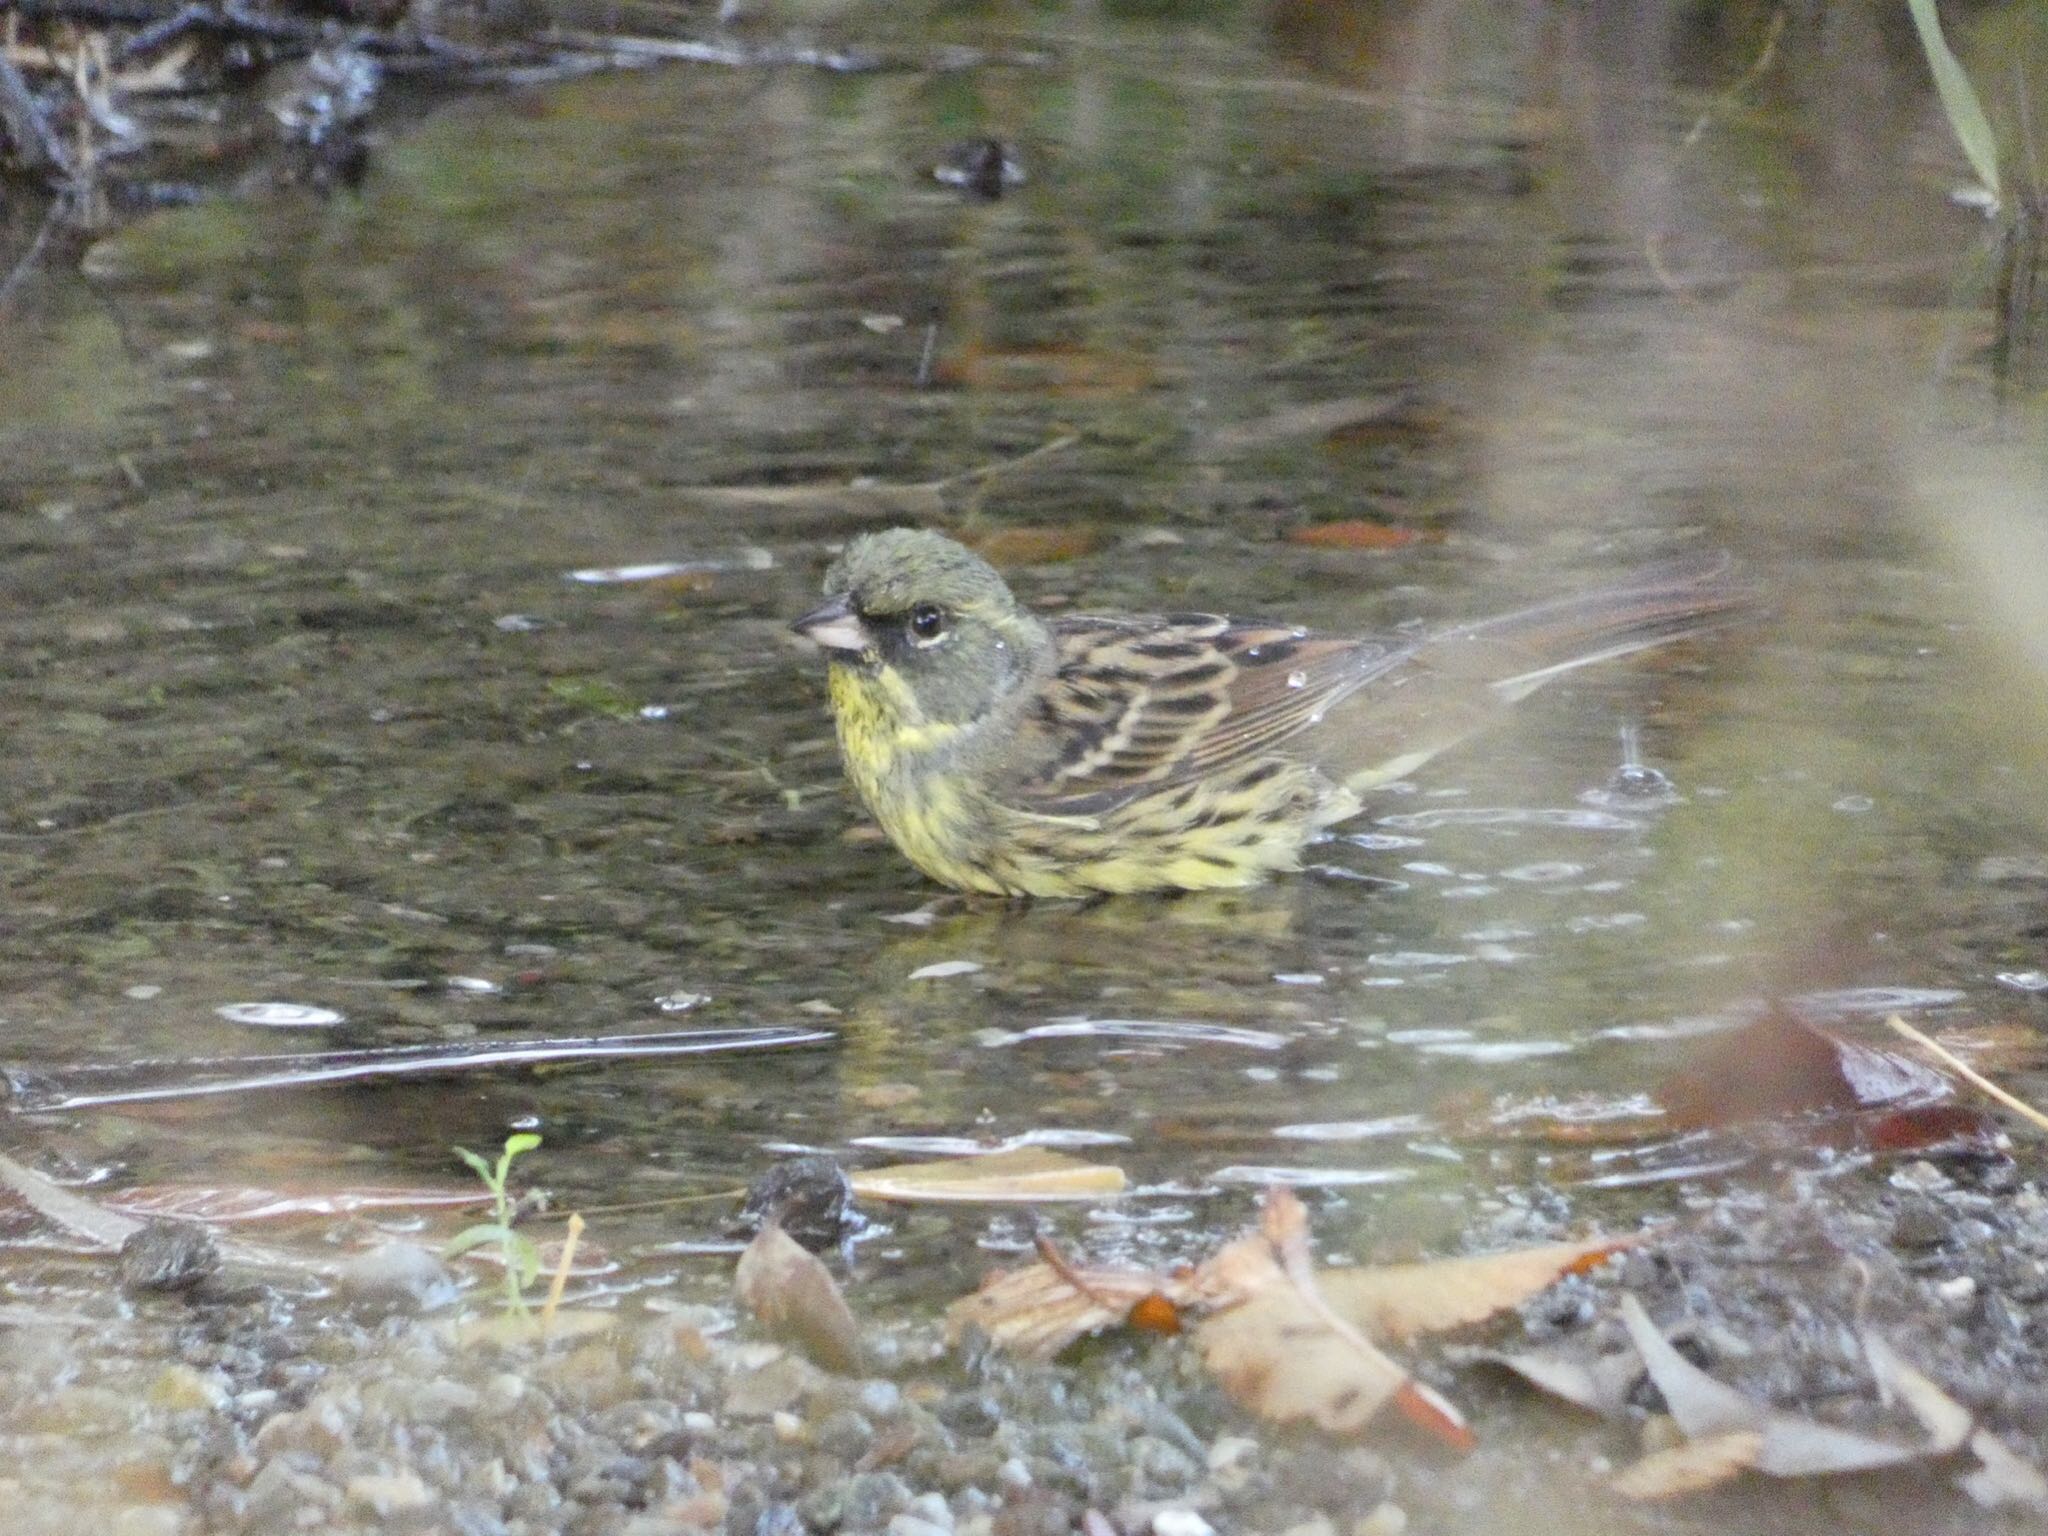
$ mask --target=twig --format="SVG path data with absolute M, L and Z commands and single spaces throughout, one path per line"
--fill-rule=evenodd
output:
M 2048 1131 L 2048 1115 L 2012 1094 L 1987 1078 L 1951 1051 L 1894 1014 L 1887 1020 L 1891 1029 L 1919 1045 L 1977 1089 L 2028 1121 L 2040 1130 Z
M 1016 471 L 1042 458 L 1053 456 L 1072 448 L 1082 440 L 1080 434 L 1071 433 L 1058 436 L 1021 454 L 974 467 L 929 483 L 934 489 L 985 481 Z
M 585 1225 L 582 1214 L 573 1212 L 569 1216 L 558 1263 L 552 1276 L 539 1321 L 540 1332 L 544 1335 L 550 1331 L 568 1280 L 576 1248 Z

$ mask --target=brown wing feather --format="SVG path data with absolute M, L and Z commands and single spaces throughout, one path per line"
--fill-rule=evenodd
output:
M 1391 665 L 1407 649 L 1375 641 L 1314 636 L 1298 628 L 1207 614 L 1132 618 L 1067 617 L 1054 625 L 1061 658 L 1057 674 L 1040 694 L 1024 727 L 1038 748 L 1025 757 L 1036 765 L 1017 788 L 1022 800 L 1046 811 L 1079 813 L 1104 809 L 1135 792 L 1215 770 L 1266 751 L 1316 724 L 1327 709 Z

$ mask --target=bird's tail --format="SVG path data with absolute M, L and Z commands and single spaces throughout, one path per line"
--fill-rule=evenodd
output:
M 1758 596 L 1733 576 L 1731 561 L 1719 556 L 1648 569 L 1624 583 L 1438 632 L 1422 639 L 1399 661 L 1348 701 L 1323 745 L 1323 763 L 1355 791 L 1404 776 L 1482 728 L 1506 709 L 1556 678 L 1574 670 L 1727 627 L 1754 613 Z

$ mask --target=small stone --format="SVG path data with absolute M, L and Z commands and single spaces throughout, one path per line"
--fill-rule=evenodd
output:
M 228 1401 L 229 1394 L 224 1381 L 216 1373 L 200 1371 L 178 1363 L 171 1363 L 164 1367 L 150 1385 L 148 1396 L 151 1404 L 173 1410 L 218 1409 Z
M 1902 1166 L 1891 1174 L 1888 1181 L 1893 1187 L 1925 1193 L 1937 1191 L 1948 1187 L 1952 1182 L 1944 1172 L 1929 1161 L 1922 1159 Z
M 952 1525 L 940 1526 L 906 1513 L 893 1516 L 886 1527 L 887 1536 L 952 1536 Z
M 1032 1486 L 1033 1480 L 1029 1467 L 1021 1457 L 1013 1456 L 1003 1462 L 997 1473 L 997 1480 L 1005 1489 L 1022 1490 Z
M 344 1490 L 344 1498 L 348 1505 L 368 1512 L 382 1519 L 423 1510 L 433 1502 L 433 1494 L 415 1473 L 405 1471 L 393 1474 L 363 1474 L 350 1479 Z
M 1352 1536 L 1402 1536 L 1408 1525 L 1408 1517 L 1404 1508 L 1390 1501 L 1384 1501 L 1352 1525 Z
M 745 1418 L 766 1418 L 778 1411 L 790 1408 L 808 1394 L 822 1375 L 816 1368 L 796 1355 L 782 1354 L 755 1370 L 736 1372 L 727 1389 L 725 1409 L 730 1416 Z
M 806 1438 L 806 1428 L 804 1422 L 797 1414 L 785 1410 L 774 1412 L 770 1418 L 771 1426 L 778 1440 L 793 1444 Z
M 1949 1223 L 1932 1201 L 1918 1201 L 1903 1207 L 1894 1218 L 1890 1239 L 1895 1246 L 1918 1249 L 1939 1247 L 1948 1242 L 1951 1236 Z
M 1319 1515 L 1286 1528 L 1281 1536 L 1336 1536 L 1335 1524 L 1326 1516 Z
M 1967 1302 L 1975 1296 L 1979 1284 L 1974 1276 L 1965 1274 L 1938 1283 L 1934 1288 L 1936 1295 L 1946 1302 L 1955 1303 Z
M 906 1514 L 920 1520 L 951 1534 L 954 1524 L 952 1512 L 944 1496 L 935 1492 L 928 1492 L 914 1497 Z
M 451 1302 L 457 1294 L 456 1281 L 438 1256 L 420 1244 L 392 1240 L 346 1260 L 335 1277 L 338 1292 L 353 1300 L 409 1309 L 428 1310 Z
M 858 1396 L 860 1409 L 873 1418 L 884 1418 L 898 1412 L 902 1405 L 902 1391 L 894 1382 L 881 1378 L 876 1378 L 862 1383 Z
M 904 1511 L 910 1502 L 910 1491 L 901 1478 L 890 1472 L 868 1472 L 855 1475 L 844 1484 L 843 1523 L 855 1529 L 879 1529 L 895 1515 Z
M 818 1252 L 833 1247 L 843 1239 L 854 1219 L 850 1212 L 852 1188 L 845 1172 L 830 1156 L 813 1155 L 794 1158 L 773 1165 L 751 1184 L 735 1226 L 740 1231 L 753 1232 L 772 1220 L 801 1245 Z
M 1167 1508 L 1154 1513 L 1151 1525 L 1153 1536 L 1214 1536 L 1214 1528 L 1195 1510 L 1183 1508 Z
M 1003 1416 L 1001 1404 L 989 1393 L 962 1391 L 949 1394 L 937 1404 L 933 1411 L 941 1423 L 957 1433 L 975 1437 L 984 1437 L 993 1433 Z
M 221 1258 L 211 1232 L 196 1222 L 155 1219 L 134 1232 L 121 1245 L 118 1263 L 119 1283 L 128 1292 L 175 1292 L 193 1289 L 219 1270 Z

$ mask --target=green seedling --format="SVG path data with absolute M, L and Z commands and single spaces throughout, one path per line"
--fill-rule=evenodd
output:
M 504 1269 L 507 1311 L 523 1318 L 529 1313 L 524 1293 L 539 1278 L 540 1254 L 532 1240 L 513 1226 L 515 1201 L 506 1188 L 510 1167 L 516 1157 L 541 1145 L 542 1137 L 532 1133 L 517 1133 L 507 1138 L 495 1166 L 476 1153 L 458 1146 L 453 1150 L 477 1174 L 493 1197 L 493 1219 L 467 1227 L 450 1241 L 443 1253 L 449 1259 L 480 1246 L 495 1245 Z

